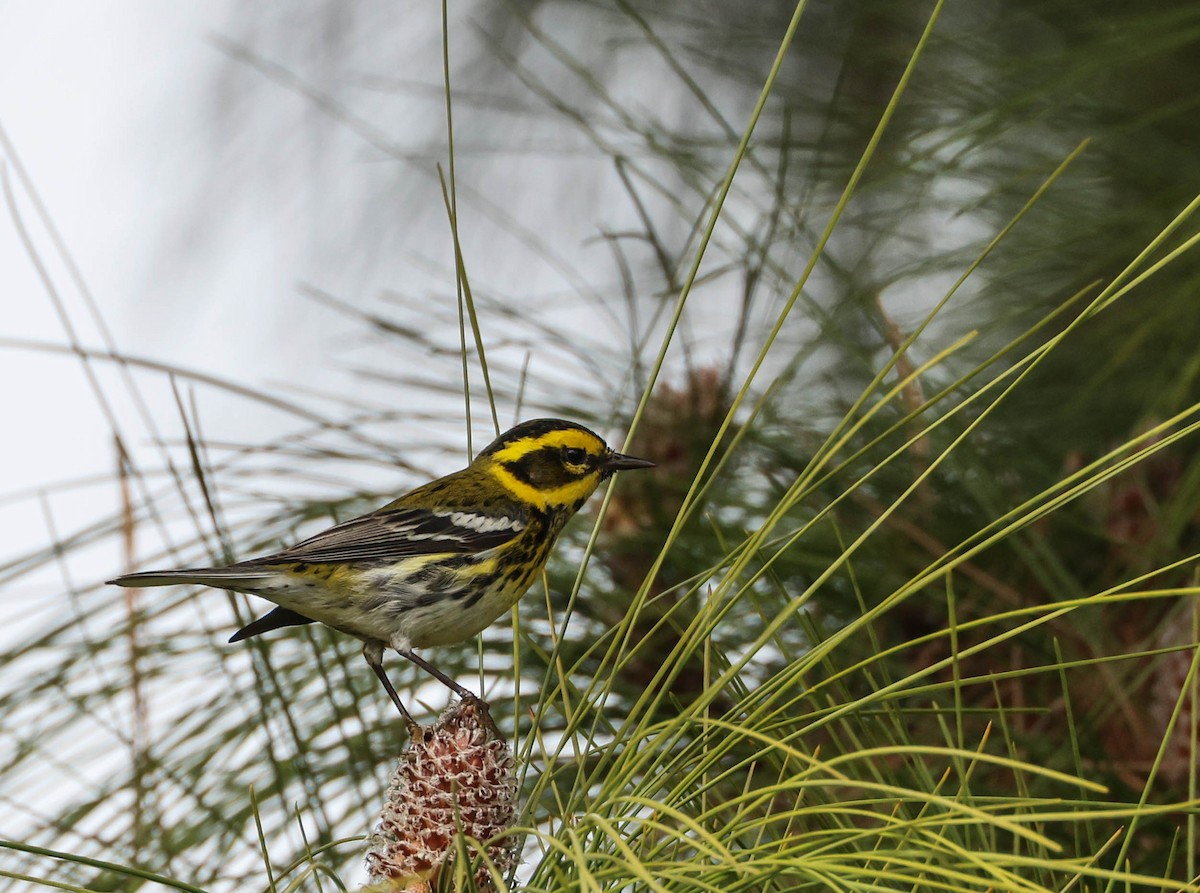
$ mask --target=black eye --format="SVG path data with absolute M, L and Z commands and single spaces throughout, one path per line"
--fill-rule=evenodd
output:
M 587 456 L 586 451 L 581 448 L 566 448 L 563 454 L 567 463 L 574 465 L 581 465 L 585 463 Z

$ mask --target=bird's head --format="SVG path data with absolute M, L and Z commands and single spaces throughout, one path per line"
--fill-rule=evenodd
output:
M 501 435 L 480 453 L 472 464 L 494 476 L 515 498 L 546 511 L 576 511 L 605 479 L 617 471 L 652 467 L 654 462 L 621 454 L 608 447 L 602 438 L 579 424 L 558 419 L 537 419 L 521 423 Z

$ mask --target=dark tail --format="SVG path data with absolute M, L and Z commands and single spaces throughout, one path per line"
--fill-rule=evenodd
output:
M 314 621 L 286 608 L 277 607 L 270 612 L 239 630 L 230 638 L 229 642 L 237 642 L 279 628 L 308 624 Z
M 126 587 L 150 587 L 174 585 L 199 585 L 243 591 L 253 591 L 257 584 L 276 576 L 278 572 L 264 569 L 248 569 L 235 565 L 223 568 L 203 568 L 140 572 L 121 576 L 109 581 L 110 584 Z

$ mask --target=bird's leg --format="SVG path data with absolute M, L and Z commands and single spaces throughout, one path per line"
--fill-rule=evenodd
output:
M 368 642 L 364 645 L 363 652 L 364 657 L 383 685 L 387 693 L 399 711 L 408 729 L 410 736 L 414 737 L 420 727 L 404 706 L 384 670 L 382 661 L 383 645 L 378 642 Z
M 450 677 L 422 658 L 413 651 L 404 649 L 396 649 L 398 654 L 412 662 L 448 687 L 463 700 L 480 700 L 476 695 L 456 682 Z

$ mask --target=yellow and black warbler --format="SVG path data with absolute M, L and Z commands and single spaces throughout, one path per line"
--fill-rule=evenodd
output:
M 467 468 L 423 485 L 375 511 L 333 527 L 280 552 L 223 567 L 140 572 L 119 577 L 111 583 L 128 587 L 198 584 L 253 594 L 279 606 L 234 634 L 231 643 L 282 627 L 318 622 L 364 641 L 363 654 L 405 720 L 412 721 L 382 668 L 383 649 L 390 647 L 466 698 L 472 694 L 415 653 L 413 649 L 459 642 L 474 636 L 511 608 L 532 584 L 563 527 L 605 479 L 620 470 L 653 467 L 653 462 L 612 451 L 599 436 L 581 425 L 555 418 L 522 422 L 493 441 Z

